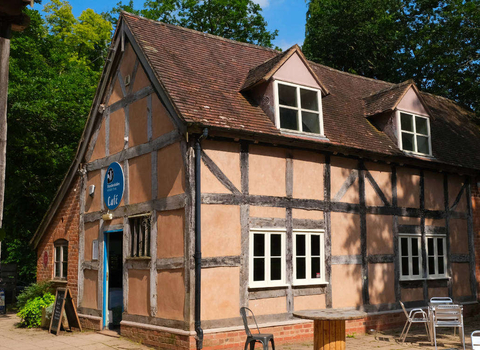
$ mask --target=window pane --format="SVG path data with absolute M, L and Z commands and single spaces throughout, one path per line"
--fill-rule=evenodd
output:
M 304 132 L 318 133 L 319 134 L 320 133 L 320 129 L 319 116 L 317 113 L 303 112 L 302 113 L 302 127 Z
M 67 262 L 68 260 L 68 246 L 64 246 L 63 248 L 62 246 L 63 254 L 63 262 Z
M 58 246 L 54 249 L 56 249 L 55 261 L 57 262 L 60 261 L 61 257 L 61 248 L 62 247 Z
M 404 256 L 408 256 L 408 238 L 401 238 L 401 255 Z
M 413 138 L 413 134 L 402 133 L 402 142 L 403 150 L 412 151 L 414 151 L 414 147 L 413 142 L 414 142 Z
M 416 122 L 416 133 L 422 134 L 424 135 L 428 135 L 427 120 L 427 119 L 419 117 L 417 117 L 415 118 Z
M 55 265 L 55 277 L 60 277 L 60 268 L 61 264 L 60 262 L 56 262 Z
M 272 258 L 271 261 L 271 280 L 281 280 L 281 258 Z
M 299 130 L 297 116 L 297 111 L 295 110 L 284 108 L 280 108 L 280 127 L 286 129 L 295 130 Z
M 296 255 L 299 256 L 305 256 L 306 254 L 306 236 L 304 235 L 297 234 L 296 237 Z
M 418 152 L 421 153 L 427 154 L 431 153 L 429 151 L 428 137 L 422 136 L 418 136 L 417 134 L 417 144 Z
M 264 234 L 254 234 L 254 256 L 264 256 L 265 249 Z
M 297 258 L 296 261 L 296 275 L 297 279 L 305 279 L 306 277 L 306 259 L 304 258 Z
M 416 238 L 412 238 L 412 256 L 417 256 L 419 255 L 418 250 L 418 239 Z
M 303 109 L 307 109 L 311 110 L 318 111 L 318 101 L 317 92 L 315 91 L 300 89 L 301 101 L 301 106 Z
M 417 257 L 413 257 L 412 260 L 412 275 L 418 276 L 419 274 L 419 258 Z
M 254 258 L 254 263 L 253 270 L 254 274 L 253 279 L 255 281 L 264 281 L 265 279 L 265 259 L 263 258 Z
M 311 235 L 311 255 L 314 256 L 319 256 L 320 254 L 320 236 L 318 235 Z
M 428 238 L 427 241 L 427 254 L 430 255 L 434 255 L 434 239 L 432 238 Z
M 282 105 L 290 106 L 295 107 L 297 106 L 296 95 L 296 87 L 289 86 L 280 84 L 278 84 L 279 100 L 279 104 Z
M 320 265 L 320 258 L 312 258 L 311 261 L 311 278 L 321 278 Z
M 443 256 L 444 254 L 443 247 L 444 249 L 443 244 L 443 238 L 437 238 L 437 251 L 439 256 Z
M 438 261 L 438 274 L 444 274 L 445 272 L 444 265 L 444 261 L 443 257 L 439 257 L 437 261 Z
M 64 262 L 63 265 L 63 275 L 60 277 L 66 278 L 67 276 L 68 269 L 68 265 L 67 262 Z
M 402 275 L 404 276 L 408 276 L 409 274 L 409 268 L 408 261 L 408 257 L 405 257 L 401 259 L 402 267 Z
M 272 234 L 271 237 L 271 256 L 281 256 L 281 249 L 282 251 L 281 242 L 281 235 L 279 234 Z
M 434 275 L 435 273 L 435 259 L 432 255 L 431 257 L 428 257 L 428 272 L 430 275 Z
M 414 132 L 413 131 L 413 120 L 412 118 L 413 116 L 409 114 L 401 113 L 401 130 L 410 131 Z

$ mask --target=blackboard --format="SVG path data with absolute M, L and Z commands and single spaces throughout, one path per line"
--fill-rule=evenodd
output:
M 52 316 L 50 325 L 49 332 L 52 332 L 58 335 L 61 325 L 61 320 L 62 320 L 65 301 L 65 297 L 67 290 L 63 288 L 57 288 L 54 306 L 52 313 Z
M 76 308 L 73 302 L 71 293 L 68 288 L 58 288 L 56 294 L 56 295 L 50 326 L 49 332 L 51 332 L 58 335 L 62 324 L 62 319 L 64 311 L 67 317 L 68 324 L 70 329 L 73 327 L 79 328 L 81 332 L 81 327 L 76 309 Z

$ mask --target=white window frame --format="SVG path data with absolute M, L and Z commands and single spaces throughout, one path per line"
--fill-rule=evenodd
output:
M 323 117 L 323 110 L 322 105 L 321 90 L 309 87 L 302 85 L 289 83 L 284 81 L 276 80 L 274 82 L 274 91 L 275 99 L 274 97 L 275 109 L 275 123 L 277 128 L 283 131 L 288 132 L 299 133 L 311 135 L 315 135 L 324 136 Z M 297 107 L 288 106 L 280 105 L 279 100 L 279 92 L 278 85 L 280 84 L 297 88 L 296 89 Z M 297 112 L 297 122 L 299 129 L 297 130 L 287 129 L 281 128 L 280 123 L 280 107 L 298 111 Z M 302 111 L 311 113 L 315 113 L 319 115 L 319 119 L 320 133 L 315 133 L 303 131 L 302 120 Z M 300 89 L 303 89 L 312 91 L 317 92 L 318 106 L 319 110 L 315 111 L 301 108 Z
M 422 236 L 419 234 L 408 234 L 400 233 L 398 237 L 398 244 L 399 249 L 398 252 L 398 256 L 400 267 L 400 280 L 415 280 L 424 279 L 422 265 L 423 267 L 422 260 Z M 412 238 L 417 238 L 418 240 L 419 266 L 419 275 L 412 275 L 413 269 L 412 254 Z M 408 238 L 408 255 L 409 275 L 403 275 L 402 254 L 401 238 Z
M 286 229 L 250 229 L 250 238 L 249 247 L 250 251 L 249 256 L 249 288 L 258 288 L 281 287 L 287 286 L 286 281 Z M 253 279 L 254 273 L 253 268 L 254 252 L 253 248 L 254 240 L 254 234 L 263 234 L 265 241 L 265 281 L 254 281 Z M 272 281 L 270 275 L 270 254 L 271 234 L 281 234 L 281 279 L 279 280 Z
M 430 120 L 429 116 L 423 115 L 418 114 L 403 110 L 397 110 L 396 113 L 397 129 L 397 133 L 398 145 L 401 150 L 405 152 L 417 155 L 428 156 L 432 156 L 431 132 L 430 125 Z M 412 116 L 413 122 L 413 131 L 402 130 L 401 119 L 401 113 L 408 114 Z M 407 133 L 413 135 L 414 145 L 414 151 L 404 150 L 403 146 L 402 133 Z M 418 152 L 417 141 L 417 136 L 428 136 L 428 141 L 429 153 L 424 153 Z M 420 134 L 416 132 L 416 118 L 421 118 L 426 119 L 427 123 L 427 127 L 428 135 Z
M 54 261 L 53 278 L 56 279 L 67 279 L 68 273 L 68 245 L 68 241 L 61 240 L 63 241 L 54 243 Z M 58 261 L 60 264 L 60 273 L 58 277 L 57 275 L 57 265 Z M 67 264 L 67 271 L 63 271 L 63 266 L 64 262 L 66 262 Z M 65 261 L 64 260 L 64 252 L 65 248 L 67 251 L 67 260 Z M 57 248 L 60 248 L 60 257 L 57 257 Z
M 447 250 L 446 242 L 447 238 L 445 234 L 426 234 L 426 246 L 427 268 L 427 275 L 429 279 L 443 278 L 447 278 L 447 255 L 446 248 Z M 439 275 L 438 270 L 438 258 L 437 239 L 442 237 L 443 241 L 443 251 L 444 273 Z M 428 239 L 434 239 L 434 253 L 433 255 L 435 263 L 435 274 L 429 274 L 429 259 L 430 255 L 428 253 Z
M 324 234 L 324 230 L 318 229 L 319 230 L 311 229 L 294 229 L 293 232 L 293 284 L 297 286 L 298 285 L 311 285 L 326 284 L 325 273 L 325 257 Z M 306 239 L 305 243 L 306 243 L 305 257 L 306 261 L 306 279 L 297 279 L 297 260 L 296 237 L 298 234 L 305 235 Z M 316 235 L 320 236 L 320 268 L 321 278 L 311 278 L 311 260 L 312 256 L 311 251 L 311 235 Z

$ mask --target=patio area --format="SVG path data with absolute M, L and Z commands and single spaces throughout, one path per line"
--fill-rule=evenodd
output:
M 370 335 L 354 335 L 346 338 L 346 348 L 358 350 L 378 349 L 387 350 L 412 349 L 430 350 L 436 348 L 430 344 L 423 324 L 412 325 L 404 344 L 398 341 L 402 328 L 376 332 Z M 438 328 L 437 341 L 438 349 L 462 349 L 462 344 L 458 333 L 454 337 L 452 328 Z M 466 349 L 471 349 L 471 345 L 470 334 L 475 330 L 480 330 L 480 315 L 474 317 L 464 318 L 465 330 L 465 339 Z M 312 341 L 299 344 L 283 344 L 276 347 L 276 349 L 283 350 L 305 350 L 313 348 L 313 338 Z

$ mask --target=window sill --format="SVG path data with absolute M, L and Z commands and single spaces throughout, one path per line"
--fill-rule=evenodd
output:
M 441 280 L 448 280 L 452 278 L 447 276 L 443 276 L 441 277 L 436 277 L 420 278 L 404 279 L 400 279 L 399 282 L 404 282 L 419 281 L 428 280 L 426 281 Z
M 399 282 L 407 282 L 422 281 L 426 280 L 426 278 L 422 278 L 418 277 L 420 278 L 409 278 L 399 279 Z
M 423 158 L 431 160 L 433 160 L 436 158 L 432 155 L 434 154 L 429 154 L 419 153 L 412 151 L 405 150 L 401 149 L 401 151 L 405 153 L 405 155 L 417 158 Z
M 284 129 L 280 128 L 280 130 L 281 134 L 286 135 L 302 137 L 307 138 L 311 138 L 311 139 L 327 141 L 329 140 L 325 135 L 307 132 L 297 131 L 296 130 Z
M 58 283 L 67 284 L 68 282 L 66 278 L 55 278 L 48 281 L 51 283 Z
M 136 261 L 140 261 L 151 260 L 151 257 L 144 256 L 142 257 L 128 257 L 126 258 L 127 262 L 128 260 L 133 261 L 131 260 Z
M 286 284 L 278 284 L 274 285 L 261 285 L 249 286 L 248 289 L 250 290 L 267 289 L 284 288 L 286 288 L 290 285 Z
M 444 276 L 439 276 L 435 277 L 430 277 L 426 279 L 428 280 L 450 280 L 451 278 L 452 277 Z
M 330 282 L 322 281 L 320 282 L 295 282 L 291 285 L 294 287 L 312 287 L 317 286 L 328 285 L 329 283 Z

